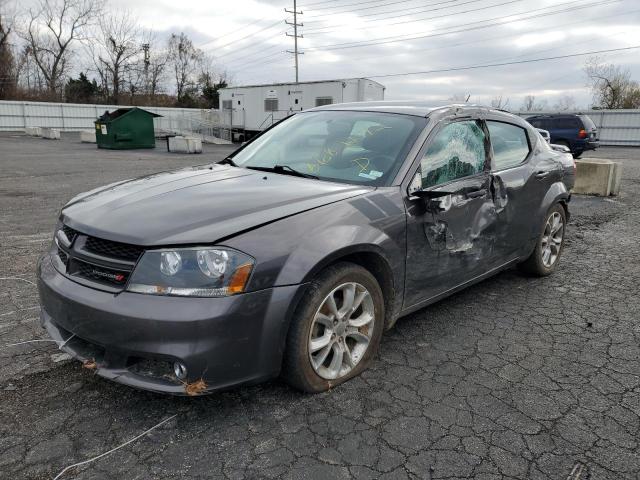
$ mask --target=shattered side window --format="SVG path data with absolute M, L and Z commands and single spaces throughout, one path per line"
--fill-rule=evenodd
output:
M 476 174 L 483 171 L 485 163 L 485 133 L 476 121 L 463 121 L 449 124 L 442 129 L 427 150 L 421 162 L 422 186 L 424 188 L 435 186 L 454 180 Z
M 488 121 L 487 124 L 493 151 L 493 164 L 494 170 L 502 170 L 516 166 L 523 162 L 529 154 L 530 150 L 526 131 L 520 127 L 502 122 Z

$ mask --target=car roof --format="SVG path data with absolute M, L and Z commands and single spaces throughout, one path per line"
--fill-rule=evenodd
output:
M 423 117 L 427 117 L 437 111 L 449 110 L 454 109 L 461 113 L 467 111 L 470 113 L 480 111 L 487 112 L 498 112 L 504 114 L 509 114 L 507 112 L 480 105 L 465 103 L 439 103 L 420 101 L 373 101 L 369 102 L 357 102 L 333 104 L 317 107 L 307 110 L 307 112 L 316 111 L 365 111 L 386 113 L 403 114 Z

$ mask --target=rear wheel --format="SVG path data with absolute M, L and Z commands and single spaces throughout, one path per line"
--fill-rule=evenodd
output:
M 539 276 L 546 276 L 551 274 L 556 268 L 563 250 L 566 219 L 566 213 L 564 207 L 559 204 L 555 204 L 547 213 L 540 237 L 539 237 L 534 250 L 528 259 L 520 265 L 521 269 L 531 274 Z
M 288 334 L 282 376 L 290 385 L 307 392 L 323 392 L 359 374 L 369 366 L 378 348 L 384 325 L 384 300 L 379 284 L 370 272 L 360 266 L 345 262 L 329 267 L 313 280 L 298 307 Z

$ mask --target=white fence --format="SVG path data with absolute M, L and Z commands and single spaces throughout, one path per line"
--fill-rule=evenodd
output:
M 601 145 L 616 146 L 640 146 L 640 109 L 629 109 L 627 110 L 592 110 L 580 112 L 560 112 L 563 113 L 583 113 L 589 116 L 593 121 L 598 129 Z M 517 112 L 516 114 L 525 118 L 535 115 L 542 114 L 557 113 L 559 112 Z
M 123 105 L 102 105 L 12 101 L 0 101 L 0 131 L 13 131 L 22 130 L 27 127 L 46 127 L 57 128 L 61 130 L 74 130 L 93 129 L 95 120 L 107 110 L 112 111 L 118 108 L 128 108 Z M 178 108 L 152 107 L 139 107 L 162 116 L 153 120 L 156 130 L 172 131 L 184 129 L 185 123 L 198 123 L 208 120 L 209 110 Z
M 27 127 L 49 127 L 67 130 L 93 129 L 95 120 L 106 110 L 110 111 L 126 106 L 12 101 L 0 101 L 0 131 L 11 131 L 22 130 Z M 228 122 L 221 111 L 179 108 L 153 107 L 140 107 L 163 116 L 153 120 L 157 131 L 178 132 L 187 130 L 222 138 L 227 138 L 231 135 L 228 130 Z M 640 110 L 593 110 L 583 112 L 589 115 L 599 129 L 601 145 L 640 146 Z M 517 114 L 525 118 L 537 114 L 554 112 L 518 112 Z

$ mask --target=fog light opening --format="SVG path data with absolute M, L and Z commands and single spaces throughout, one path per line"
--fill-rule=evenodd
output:
M 175 376 L 180 380 L 185 380 L 187 377 L 187 367 L 182 363 L 178 361 L 177 361 L 173 363 L 174 372 Z

